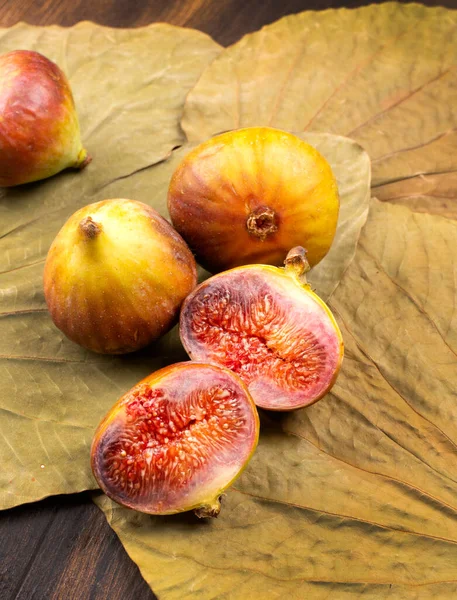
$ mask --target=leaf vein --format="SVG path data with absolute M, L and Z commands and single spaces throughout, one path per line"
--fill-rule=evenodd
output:
M 370 355 L 368 352 L 355 337 L 345 324 L 345 326 L 348 332 L 349 332 L 360 351 L 366 356 L 380 375 L 381 377 L 394 392 L 398 397 L 402 399 L 409 408 L 417 415 L 433 427 L 453 446 L 457 449 L 457 444 L 443 431 L 433 422 L 422 414 L 416 409 L 413 406 L 389 380 L 384 374 L 377 363 Z M 429 465 L 428 466 L 440 475 L 445 477 L 454 483 L 457 483 L 456 481 L 447 475 L 441 473 Z M 342 317 L 340 312 L 332 305 L 332 311 L 338 314 L 339 318 L 344 324 L 344 320 Z M 405 447 L 402 448 L 407 451 Z M 422 462 L 426 463 L 421 459 Z
M 286 500 L 282 500 L 275 498 L 269 498 L 242 490 L 232 485 L 231 490 L 235 491 L 243 495 L 269 503 L 276 503 L 291 507 L 316 513 L 323 514 L 333 517 L 346 519 L 357 523 L 361 523 L 376 527 L 382 530 L 392 531 L 400 534 L 417 536 L 421 538 L 437 540 L 454 545 L 457 545 L 457 540 L 414 531 L 395 527 L 349 515 L 335 513 L 321 509 L 295 503 Z
M 454 67 L 453 65 L 447 69 L 443 71 L 431 79 L 425 82 L 404 96 L 400 99 L 394 102 L 389 106 L 385 109 L 373 115 L 368 119 L 346 134 L 347 137 L 351 137 L 358 131 L 370 123 L 376 120 L 384 115 L 392 109 L 399 106 L 421 91 L 426 87 L 438 81 L 450 72 Z
M 283 429 L 284 432 L 288 434 L 296 437 L 305 441 L 314 447 L 319 451 L 335 460 L 355 469 L 371 475 L 377 476 L 399 484 L 417 492 L 421 495 L 428 498 L 441 505 L 451 510 L 457 514 L 457 508 L 451 505 L 439 498 L 431 494 L 420 488 L 415 486 L 408 482 L 380 472 L 369 470 L 338 457 L 319 446 L 306 437 L 296 432 L 287 429 Z
M 398 154 L 411 151 L 418 150 L 424 148 L 433 143 L 453 133 L 457 132 L 457 128 L 452 128 L 441 133 L 422 143 L 417 145 L 399 149 L 386 154 L 376 158 L 372 159 L 371 163 L 374 164 L 386 159 L 390 158 Z

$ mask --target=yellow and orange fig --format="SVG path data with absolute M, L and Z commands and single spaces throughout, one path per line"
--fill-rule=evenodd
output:
M 267 127 L 252 127 L 228 132 L 217 136 L 198 146 L 187 155 L 173 174 L 168 191 L 168 206 L 173 225 L 184 238 L 196 255 L 197 261 L 212 273 L 251 263 L 280 265 L 289 248 L 300 246 L 307 248 L 309 265 L 314 266 L 326 255 L 333 241 L 338 220 L 339 200 L 336 181 L 329 164 L 315 148 L 290 133 Z
M 69 82 L 59 67 L 44 56 L 34 51 L 18 50 L 0 56 L 0 186 L 7 187 L 31 182 L 49 177 L 69 167 L 81 169 L 87 165 L 90 159 L 81 142 L 79 123 Z
M 244 381 L 257 406 L 271 410 L 292 410 L 310 405 L 324 396 L 335 382 L 343 357 L 343 342 L 340 330 L 330 310 L 306 282 L 306 273 L 309 268 L 304 249 L 298 246 L 289 252 L 283 268 L 266 265 L 253 265 L 238 267 L 211 277 L 197 287 L 186 299 L 181 310 L 180 325 L 181 340 L 190 357 L 194 360 L 215 364 L 232 370 Z
M 128 199 L 110 199 L 86 206 L 72 215 L 59 232 L 48 253 L 44 273 L 44 286 L 45 298 L 53 321 L 71 340 L 92 351 L 113 354 L 131 352 L 145 346 L 168 331 L 176 323 L 181 303 L 197 284 L 196 264 L 194 257 L 183 240 L 167 221 L 148 205 Z
M 220 508 L 220 497 L 224 490 L 232 484 L 246 466 L 256 447 L 259 433 L 259 420 L 254 403 L 242 381 L 231 372 L 216 366 L 188 362 L 175 364 L 154 373 L 135 386 L 118 401 L 99 425 L 93 440 L 91 452 L 93 472 L 98 483 L 104 492 L 116 502 L 143 512 L 154 514 L 170 514 L 193 509 L 198 517 L 213 517 L 218 515 Z

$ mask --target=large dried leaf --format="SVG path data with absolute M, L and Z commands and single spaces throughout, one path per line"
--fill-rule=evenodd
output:
M 42 289 L 43 264 L 49 245 L 69 213 L 82 204 L 107 197 L 129 197 L 145 202 L 166 216 L 166 195 L 171 174 L 190 147 L 182 147 L 164 161 L 126 177 L 116 178 L 117 164 L 111 167 L 113 178 L 90 197 L 78 194 L 75 186 L 83 186 L 86 173 L 59 176 L 49 181 L 6 192 L 0 203 L 5 215 L 2 225 L 7 233 L 0 239 L 0 256 L 7 256 L 8 260 L 0 275 L 0 434 L 0 452 L 3 462 L 0 478 L 0 508 L 32 501 L 51 494 L 74 492 L 96 487 L 90 471 L 89 448 L 95 427 L 112 404 L 137 381 L 159 367 L 187 358 L 176 330 L 147 350 L 128 357 L 105 357 L 85 351 L 66 339 L 53 325 L 46 309 Z M 314 276 L 313 284 L 328 295 L 353 257 L 359 233 L 367 214 L 370 179 L 370 170 L 368 156 L 354 141 L 335 136 L 313 134 L 307 137 L 329 160 L 337 176 L 341 197 L 341 210 L 335 245 Z M 148 145 L 148 139 L 139 138 L 138 144 Z
M 456 417 L 457 347 L 457 224 L 440 217 L 416 214 L 407 209 L 374 201 L 353 262 L 329 301 L 342 327 L 347 352 L 338 381 L 329 396 L 305 410 L 283 416 L 264 414 L 260 445 L 243 476 L 227 494 L 219 519 L 203 523 L 189 515 L 154 518 L 121 508 L 102 495 L 95 499 L 127 550 L 161 600 L 196 598 L 200 600 L 259 598 L 368 599 L 452 599 L 457 597 L 457 421 Z
M 182 124 L 189 140 L 197 140 L 215 133 L 242 126 L 270 125 L 295 131 L 324 131 L 351 137 L 364 146 L 372 159 L 374 192 L 380 199 L 405 204 L 416 210 L 456 217 L 457 179 L 457 11 L 412 4 L 385 3 L 380 6 L 303 13 L 286 17 L 256 33 L 250 34 L 224 52 L 208 67 L 187 99 Z

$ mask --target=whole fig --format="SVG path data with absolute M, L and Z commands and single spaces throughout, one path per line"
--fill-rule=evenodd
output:
M 247 264 L 260 263 L 279 266 L 290 247 L 301 246 L 307 248 L 309 265 L 314 266 L 326 255 L 333 241 L 338 220 L 339 202 L 337 184 L 329 164 L 316 149 L 293 134 L 269 127 L 250 127 L 221 134 L 199 145 L 186 156 L 173 174 L 168 191 L 168 207 L 173 225 L 193 250 L 199 263 L 212 273 Z
M 44 287 L 45 297 L 53 322 L 67 337 L 84 347 L 96 352 L 114 354 L 131 352 L 145 346 L 167 332 L 176 323 L 181 303 L 197 284 L 195 259 L 183 240 L 167 221 L 148 205 L 128 199 L 110 199 L 86 206 L 72 215 L 59 232 L 48 253 L 44 273 Z
M 59 67 L 44 56 L 34 51 L 18 50 L 0 56 L 0 186 L 7 187 L 31 182 L 49 177 L 69 167 L 80 169 L 87 165 L 90 159 L 81 143 L 79 124 L 72 94 L 68 80 Z

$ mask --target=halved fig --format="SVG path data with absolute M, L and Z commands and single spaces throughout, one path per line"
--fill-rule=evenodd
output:
M 259 419 L 253 400 L 242 381 L 231 371 L 212 365 L 187 362 L 175 364 L 153 373 L 135 386 L 118 401 L 100 424 L 95 434 L 91 451 L 93 472 L 102 490 L 115 501 L 128 507 L 150 514 L 171 514 L 193 509 L 199 517 L 217 516 L 220 509 L 220 495 L 239 475 L 247 464 L 257 445 L 259 432 Z
M 343 340 L 338 326 L 329 308 L 311 289 L 306 282 L 306 273 L 309 268 L 304 249 L 299 246 L 290 251 L 285 262 L 285 269 L 264 265 L 251 265 L 230 270 L 210 278 L 195 289 L 183 303 L 180 320 L 180 334 L 183 345 L 192 359 L 226 367 L 238 374 L 245 383 L 257 406 L 272 410 L 292 410 L 309 405 L 324 396 L 335 382 L 343 356 Z

